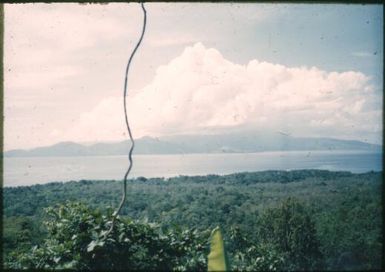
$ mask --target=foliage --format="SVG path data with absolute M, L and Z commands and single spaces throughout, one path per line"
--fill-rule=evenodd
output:
M 289 270 L 303 270 L 307 271 L 314 270 L 320 270 L 322 267 L 322 255 L 320 251 L 320 244 L 316 235 L 315 225 L 307 211 L 301 203 L 294 199 L 288 197 L 279 207 L 268 209 L 261 217 L 258 224 L 260 227 L 260 235 L 265 243 L 270 242 L 276 250 L 285 258 L 285 268 Z
M 9 217 L 3 217 L 3 235 L 2 239 L 3 251 L 5 261 L 7 261 L 10 256 L 11 252 L 19 252 L 17 253 L 28 251 L 32 246 L 34 244 L 40 243 L 42 239 L 40 238 L 45 235 L 44 231 L 39 224 L 33 217 L 21 216 L 13 216 Z
M 230 262 L 232 271 L 280 271 L 285 269 L 284 262 L 284 258 L 271 244 L 253 240 L 248 233 L 243 233 L 240 228 L 235 226 L 230 229 L 228 244 L 229 244 Z
M 69 203 L 53 208 L 46 209 L 49 217 L 45 223 L 48 229 L 48 236 L 43 245 L 34 247 L 31 252 L 16 255 L 9 268 L 26 269 L 34 268 L 41 269 L 66 269 L 89 270 L 142 270 L 146 271 L 155 270 L 176 270 L 180 271 L 193 270 L 205 270 L 206 266 L 207 242 L 207 235 L 193 230 L 185 230 L 171 229 L 164 233 L 157 225 L 119 218 L 112 233 L 108 237 L 104 237 L 111 222 L 111 213 L 107 216 L 96 210 L 92 210 L 80 203 Z
M 228 263 L 227 256 L 223 240 L 221 231 L 219 227 L 217 227 L 212 231 L 210 239 L 210 252 L 208 256 L 208 271 L 228 271 L 229 267 Z
M 170 231 L 179 237 L 183 237 L 183 228 L 200 237 L 202 232 L 221 226 L 232 270 L 282 270 L 303 265 L 328 270 L 356 270 L 381 269 L 382 243 L 382 210 L 381 206 L 382 173 L 372 172 L 361 174 L 315 170 L 297 170 L 295 171 L 268 171 L 253 173 L 238 173 L 222 176 L 213 175 L 189 177 L 183 176 L 166 179 L 160 178 L 140 178 L 129 181 L 127 201 L 122 211 L 122 217 L 119 222 L 125 224 L 126 216 L 138 220 L 133 222 L 162 222 L 156 228 L 159 233 L 167 236 Z M 19 259 L 11 256 L 27 255 L 32 247 L 43 243 L 44 239 L 50 239 L 50 233 L 46 233 L 40 226 L 43 219 L 43 208 L 66 202 L 68 200 L 85 202 L 90 211 L 100 209 L 101 216 L 106 215 L 103 225 L 107 225 L 110 212 L 106 207 L 116 207 L 120 199 L 121 181 L 90 181 L 84 180 L 78 182 L 54 183 L 39 185 L 9 188 L 3 189 L 4 203 L 4 253 L 7 266 Z M 294 226 L 290 228 L 292 236 L 287 237 L 288 247 L 282 246 L 270 232 L 276 232 L 283 235 L 281 229 L 286 219 Z M 300 228 L 307 229 L 313 249 L 318 248 L 323 258 L 321 263 L 319 253 L 309 254 L 306 250 L 306 243 L 301 242 Z M 290 197 L 294 203 L 281 206 Z M 207 240 L 201 240 L 201 244 L 207 249 Z M 292 205 L 296 211 L 292 216 L 289 209 Z M 199 259 L 195 257 L 186 261 L 182 264 Z M 311 256 L 309 260 L 302 260 L 307 256 Z M 288 249 L 295 249 L 297 255 Z M 289 216 L 285 218 L 285 208 Z
M 335 216 L 330 216 L 327 211 L 323 211 L 317 218 L 317 231 L 324 254 L 328 256 L 336 256 L 336 258 L 330 258 L 326 265 L 336 270 L 375 270 L 381 267 L 382 262 L 381 257 L 383 237 L 382 224 L 382 209 L 380 199 L 375 195 L 369 192 L 364 187 L 359 190 L 350 192 L 349 199 L 342 199 L 336 203 Z

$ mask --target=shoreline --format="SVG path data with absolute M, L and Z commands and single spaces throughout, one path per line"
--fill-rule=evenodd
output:
M 236 172 L 229 174 L 217 174 L 195 175 L 177 175 L 169 177 L 151 177 L 137 176 L 128 178 L 127 182 L 142 183 L 144 182 L 149 183 L 153 181 L 159 182 L 160 181 L 168 183 L 171 179 L 188 178 L 186 179 L 205 178 L 220 177 L 224 178 L 239 175 L 247 174 L 254 175 L 276 173 L 280 174 L 301 173 L 307 173 L 312 172 L 318 174 L 314 176 L 321 176 L 325 174 L 341 174 L 344 176 L 356 176 L 372 174 L 379 174 L 383 173 L 383 170 L 379 171 L 368 171 L 360 173 L 356 173 L 349 171 L 338 171 L 322 169 L 302 169 L 278 170 L 271 169 L 273 170 L 251 171 L 246 171 Z M 93 183 L 104 182 L 120 182 L 123 180 L 115 179 L 78 179 L 80 180 L 56 181 L 52 181 L 44 183 L 38 183 L 27 185 L 14 185 L 8 186 L 3 184 L 3 189 L 25 188 L 30 187 L 36 187 L 58 185 L 63 185 L 71 183 L 82 183 L 87 182 Z M 258 182 L 261 183 L 267 183 L 272 181 L 266 181 L 264 182 Z

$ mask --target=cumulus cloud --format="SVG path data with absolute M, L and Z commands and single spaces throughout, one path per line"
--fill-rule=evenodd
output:
M 100 49 L 107 45 L 113 44 L 117 40 L 134 37 L 138 34 L 135 24 L 140 18 L 135 12 L 139 5 L 131 9 L 125 4 L 114 5 L 109 9 L 101 5 L 60 4 L 56 5 L 38 3 L 32 4 L 6 5 L 4 20 L 5 25 L 4 38 L 5 89 L 18 89 L 19 93 L 33 90 L 36 94 L 42 89 L 52 86 L 64 80 L 70 81 L 76 76 L 81 76 L 92 70 L 87 66 L 87 59 L 92 53 L 88 52 L 98 46 L 98 53 L 106 55 L 109 51 Z M 107 15 L 109 10 L 113 10 L 117 16 L 121 16 L 121 9 L 126 12 L 125 16 L 130 16 L 130 24 L 125 25 L 117 18 Z
M 155 76 L 150 84 L 139 90 L 129 90 L 128 100 L 128 115 L 135 136 L 193 133 L 203 133 L 206 129 L 247 127 L 259 130 L 272 130 L 287 131 L 296 136 L 309 136 L 366 139 L 375 137 L 379 138 L 382 130 L 380 97 L 370 82 L 370 78 L 359 72 L 349 71 L 340 73 L 323 71 L 315 67 L 289 67 L 253 59 L 247 65 L 241 65 L 228 61 L 215 48 L 207 48 L 199 42 L 186 48 L 182 54 L 165 65 L 158 68 Z M 76 140 L 119 140 L 125 138 L 122 97 L 107 97 L 92 110 L 83 114 L 75 124 L 66 133 L 66 137 Z
M 135 29 L 126 27 L 113 17 L 109 17 L 105 16 L 106 8 L 102 6 L 83 6 L 76 4 L 55 5 L 38 3 L 36 4 L 6 5 L 5 20 L 6 27 L 5 34 L 6 41 L 5 46 L 6 51 L 11 51 L 16 49 L 32 47 L 39 49 L 45 49 L 61 51 L 65 51 L 78 50 L 85 47 L 95 46 L 100 40 L 100 35 L 105 39 L 113 39 L 118 38 L 128 33 L 135 33 Z M 119 6 L 118 9 L 124 9 L 124 6 Z M 135 15 L 129 10 L 129 15 Z

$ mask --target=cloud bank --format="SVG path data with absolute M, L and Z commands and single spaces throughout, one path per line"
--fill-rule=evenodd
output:
M 323 71 L 314 67 L 290 67 L 251 59 L 246 65 L 238 65 L 227 60 L 215 48 L 206 48 L 201 42 L 186 48 L 182 54 L 165 65 L 158 68 L 153 81 L 141 90 L 128 90 L 128 117 L 135 137 L 191 133 L 205 133 L 225 128 L 230 130 L 244 128 L 259 130 L 285 131 L 295 136 L 308 136 L 346 138 L 374 142 L 381 142 L 382 121 L 381 96 L 370 83 L 370 78 L 362 73 L 350 71 L 340 73 Z M 68 139 L 80 141 L 94 141 L 121 140 L 127 137 L 124 126 L 122 97 L 107 97 L 90 111 L 85 113 L 65 132 L 54 131 L 51 136 L 60 135 Z

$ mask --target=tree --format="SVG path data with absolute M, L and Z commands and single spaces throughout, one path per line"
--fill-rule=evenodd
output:
M 304 205 L 291 197 L 282 202 L 280 206 L 266 210 L 259 220 L 260 231 L 259 235 L 262 242 L 272 244 L 276 250 L 284 256 L 285 262 L 284 269 L 293 270 L 305 270 L 305 271 L 322 269 L 322 256 L 320 250 L 320 244 L 317 238 L 316 233 L 315 225 Z
M 228 248 L 230 255 L 231 271 L 278 271 L 285 270 L 283 257 L 271 244 L 260 241 L 256 241 L 246 233 L 241 230 L 238 226 L 230 227 L 229 233 Z

